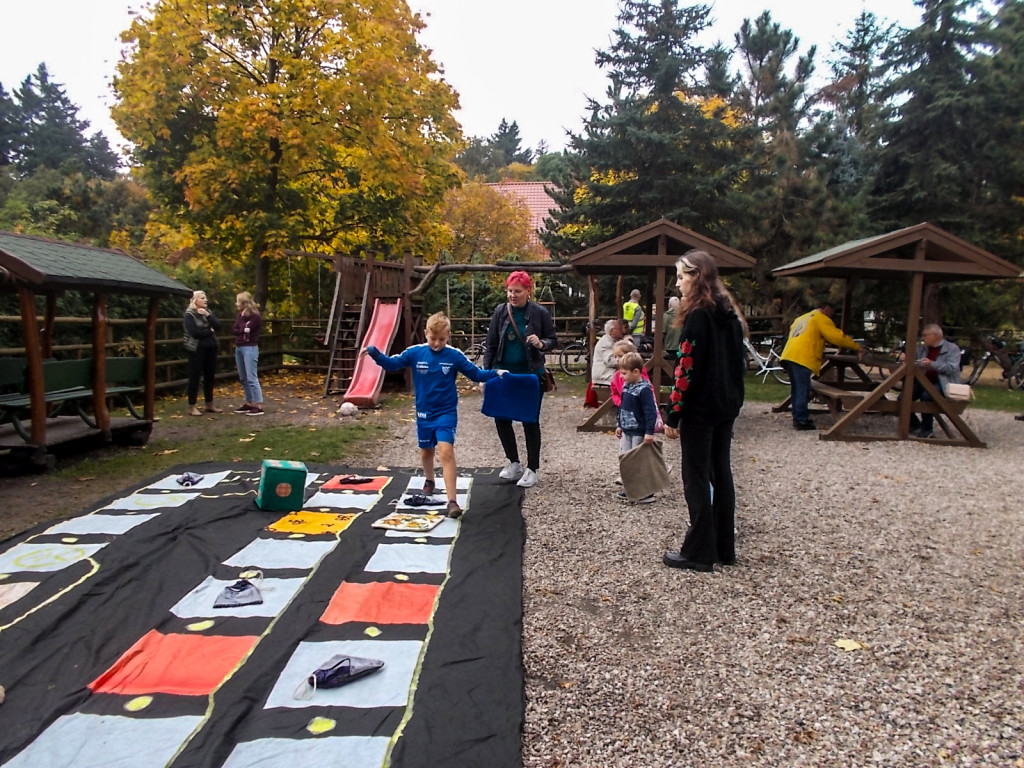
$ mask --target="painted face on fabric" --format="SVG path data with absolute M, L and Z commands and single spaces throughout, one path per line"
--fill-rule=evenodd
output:
M 438 352 L 445 348 L 450 337 L 450 332 L 446 330 L 441 331 L 427 331 L 426 336 L 428 345 L 433 352 Z
M 508 302 L 515 307 L 524 307 L 529 298 L 531 292 L 519 283 L 514 283 L 506 288 L 506 294 Z

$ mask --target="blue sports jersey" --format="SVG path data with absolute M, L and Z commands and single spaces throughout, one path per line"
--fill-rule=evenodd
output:
M 433 419 L 443 414 L 457 414 L 458 400 L 456 377 L 459 372 L 475 382 L 485 382 L 498 376 L 495 370 L 480 370 L 458 349 L 448 346 L 436 352 L 431 349 L 428 344 L 419 344 L 407 348 L 402 353 L 392 356 L 383 355 L 375 346 L 367 346 L 367 354 L 386 371 L 397 371 L 408 367 L 412 368 L 417 419 Z

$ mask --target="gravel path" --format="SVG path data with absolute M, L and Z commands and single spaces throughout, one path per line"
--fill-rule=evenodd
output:
M 1004 413 L 968 410 L 970 422 L 989 449 L 954 448 L 916 443 L 838 443 L 790 430 L 788 415 L 771 414 L 768 403 L 748 403 L 737 423 L 733 457 L 737 486 L 738 565 L 704 575 L 662 567 L 661 552 L 680 545 L 686 516 L 681 485 L 652 505 L 627 505 L 615 499 L 616 440 L 608 434 L 575 432 L 585 415 L 579 398 L 558 394 L 546 398 L 542 418 L 544 440 L 541 482 L 525 496 L 524 642 L 527 706 L 522 758 L 527 768 L 565 766 L 1024 766 L 1024 512 L 1014 485 L 1023 464 L 1024 426 Z M 479 394 L 464 394 L 457 445 L 460 467 L 504 465 L 492 422 L 479 414 Z M 383 444 L 379 460 L 406 467 L 417 463 L 411 406 L 408 420 L 395 420 L 394 439 Z M 673 475 L 678 476 L 678 444 L 667 449 Z

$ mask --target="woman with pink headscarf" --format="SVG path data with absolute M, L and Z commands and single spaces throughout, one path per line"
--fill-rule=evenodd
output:
M 532 373 L 544 378 L 546 354 L 557 348 L 557 338 L 553 322 L 547 310 L 532 300 L 533 283 L 526 271 L 515 271 L 505 280 L 507 302 L 496 307 L 489 326 L 483 363 L 485 369 L 501 368 L 513 373 Z M 516 481 L 518 486 L 526 488 L 537 484 L 540 456 L 541 436 L 539 419 L 534 423 L 523 423 L 527 457 L 526 468 L 522 467 L 516 436 L 510 419 L 495 419 L 496 427 L 508 464 L 499 475 L 502 479 Z

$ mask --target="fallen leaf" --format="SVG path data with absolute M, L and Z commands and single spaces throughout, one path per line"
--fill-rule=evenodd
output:
M 840 639 L 835 641 L 835 645 L 841 649 L 848 652 L 859 650 L 864 650 L 866 646 L 857 641 L 850 639 Z
M 172 454 L 177 453 L 179 449 L 166 449 L 153 454 L 158 456 L 163 455 L 168 455 Z
M 247 438 L 240 438 L 239 441 L 244 443 L 251 442 L 256 438 L 254 437 L 249 437 Z
M 559 686 L 564 689 L 572 688 L 575 682 L 571 681 L 564 680 L 559 682 Z
M 87 482 L 96 479 L 95 476 L 83 476 L 85 477 L 81 477 L 75 478 L 79 482 Z
M 310 455 L 313 457 L 318 457 L 321 455 L 320 452 L 310 452 Z
M 268 451 L 274 450 L 270 447 L 264 447 L 263 451 Z
M 382 472 L 386 472 L 390 471 L 390 468 L 386 466 L 382 465 L 381 465 L 376 468 L 376 471 Z

